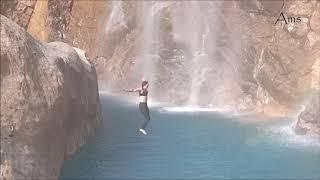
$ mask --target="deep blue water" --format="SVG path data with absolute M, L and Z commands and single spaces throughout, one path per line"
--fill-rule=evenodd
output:
M 152 120 L 147 129 L 149 134 L 145 136 L 139 134 L 138 130 L 144 117 L 139 113 L 137 105 L 114 97 L 100 95 L 104 119 L 104 125 L 93 139 L 71 158 L 65 162 L 61 172 L 61 179 L 141 179 L 228 179 L 320 179 L 320 146 L 317 140 L 296 136 L 292 133 L 289 120 L 254 122 L 246 123 L 246 118 L 235 117 L 216 112 L 204 112 L 166 111 L 171 108 L 155 107 L 150 108 Z

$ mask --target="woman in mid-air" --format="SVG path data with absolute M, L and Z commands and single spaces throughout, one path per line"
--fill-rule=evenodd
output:
M 145 121 L 142 126 L 139 130 L 139 131 L 145 135 L 147 135 L 146 131 L 145 129 L 150 120 L 149 109 L 147 103 L 148 89 L 149 85 L 148 81 L 144 80 L 142 80 L 141 88 L 132 89 L 128 90 L 124 90 L 127 92 L 139 92 L 139 106 L 140 112 L 144 115 L 145 119 Z

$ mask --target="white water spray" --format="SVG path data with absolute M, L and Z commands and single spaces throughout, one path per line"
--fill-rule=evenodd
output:
M 187 106 L 209 106 L 209 103 L 216 107 L 229 101 L 229 96 L 233 94 L 235 84 L 230 74 L 234 73 L 230 68 L 228 61 L 231 56 L 223 57 L 219 54 L 227 54 L 230 52 L 222 52 L 217 50 L 222 48 L 217 41 L 225 37 L 221 31 L 220 17 L 221 11 L 220 7 L 221 3 L 209 1 L 185 1 L 181 2 L 175 1 L 145 1 L 134 3 L 135 8 L 128 9 L 132 4 L 122 1 L 118 2 L 116 1 L 112 3 L 113 9 L 108 18 L 106 25 L 107 34 L 116 30 L 116 27 L 122 27 L 122 33 L 115 34 L 125 38 L 109 38 L 121 41 L 121 49 L 115 49 L 116 54 L 109 63 L 114 71 L 110 73 L 115 83 L 124 84 L 131 86 L 137 83 L 143 77 L 150 81 L 150 90 L 158 99 Z M 133 11 L 137 11 L 133 14 L 137 17 L 131 19 L 122 15 L 129 14 Z M 128 71 L 121 74 L 115 71 L 122 71 L 122 65 L 129 67 Z M 124 83 L 119 81 L 118 79 L 124 80 Z M 123 29 L 130 25 L 129 29 Z
M 153 87 L 153 82 L 155 82 L 156 65 L 160 58 L 158 54 L 159 46 L 159 17 L 157 13 L 157 3 L 152 1 L 144 1 L 143 4 L 142 15 L 144 24 L 141 35 L 141 40 L 138 46 L 135 59 L 136 59 L 135 70 L 139 75 L 139 76 L 144 78 L 149 81 L 151 92 Z
M 108 35 L 114 31 L 115 31 L 122 27 L 126 27 L 125 20 L 125 14 L 124 16 L 122 5 L 123 7 L 123 2 L 121 1 L 112 1 L 111 10 L 111 12 L 105 24 L 105 33 Z
M 211 64 L 215 59 L 209 53 L 216 46 L 215 41 L 215 31 L 216 26 L 212 26 L 212 22 L 215 22 L 214 16 L 211 16 L 211 13 L 215 13 L 215 5 L 210 2 L 201 1 L 189 1 L 187 2 L 183 2 L 177 11 L 173 14 L 173 32 L 175 36 L 187 46 L 185 52 L 188 56 L 185 57 L 185 61 L 189 63 L 189 70 L 188 68 L 190 79 L 190 95 L 187 105 L 198 106 L 199 104 L 199 98 L 201 93 L 201 89 L 206 81 L 210 81 L 207 77 L 211 60 Z M 183 40 L 182 37 L 186 37 Z

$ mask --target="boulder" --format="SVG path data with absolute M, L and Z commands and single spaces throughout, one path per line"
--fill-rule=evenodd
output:
M 295 130 L 299 134 L 304 134 L 308 133 L 309 134 L 315 134 L 320 135 L 320 91 L 318 91 L 311 99 L 304 111 L 302 111 L 298 117 L 298 119 Z
M 1 15 L 1 174 L 0 179 L 57 179 L 62 163 L 68 156 L 72 154 L 93 135 L 102 122 L 96 74 L 94 66 L 87 59 L 84 51 L 72 47 L 62 42 L 43 43 L 36 40 L 23 29 L 13 22 L 5 17 Z

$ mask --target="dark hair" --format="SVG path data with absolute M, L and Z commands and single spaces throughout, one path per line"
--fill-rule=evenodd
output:
M 142 81 L 142 89 L 143 87 L 144 86 L 148 84 L 148 81 L 144 81 L 146 80 Z

